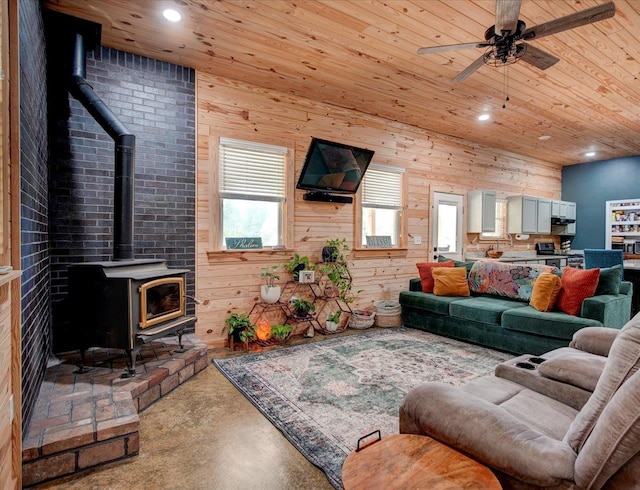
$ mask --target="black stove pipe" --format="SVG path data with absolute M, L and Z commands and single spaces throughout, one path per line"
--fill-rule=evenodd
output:
M 75 34 L 75 40 L 69 91 L 88 111 L 115 142 L 114 219 L 113 261 L 131 260 L 134 258 L 134 224 L 133 220 L 134 196 L 135 137 L 121 122 L 94 91 L 86 79 L 86 52 L 83 34 Z

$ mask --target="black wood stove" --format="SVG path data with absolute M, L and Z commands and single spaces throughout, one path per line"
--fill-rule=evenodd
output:
M 129 376 L 135 376 L 135 362 L 141 346 L 156 339 L 177 333 L 181 350 L 183 330 L 196 324 L 196 316 L 186 315 L 186 297 L 185 290 L 187 269 L 169 269 L 164 260 L 151 259 L 141 260 L 80 263 L 69 268 L 69 295 L 72 300 L 71 325 L 84 364 L 84 354 L 90 346 L 124 349 L 130 357 Z

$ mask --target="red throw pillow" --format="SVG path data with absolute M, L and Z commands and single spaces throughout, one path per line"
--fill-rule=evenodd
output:
M 436 267 L 454 267 L 454 260 L 442 262 L 431 262 L 417 263 L 416 265 L 418 269 L 421 281 L 422 287 L 422 292 L 432 293 L 434 288 L 434 279 L 432 275 L 432 269 Z
M 562 287 L 557 303 L 557 308 L 566 313 L 573 315 L 580 315 L 582 303 L 587 297 L 592 297 L 595 293 L 598 283 L 600 272 L 600 268 L 582 270 L 570 267 L 566 267 L 562 269 L 562 275 L 561 279 Z

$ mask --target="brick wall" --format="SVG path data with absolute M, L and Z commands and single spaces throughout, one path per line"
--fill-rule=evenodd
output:
M 51 319 L 49 297 L 49 256 L 47 206 L 48 201 L 47 172 L 48 145 L 47 141 L 46 72 L 45 43 L 40 5 L 37 0 L 19 1 L 20 75 L 20 177 L 21 250 L 22 288 L 21 298 L 22 320 L 22 403 L 23 429 L 27 427 L 32 414 L 49 355 L 51 343 Z
M 165 258 L 171 266 L 195 270 L 195 77 L 194 70 L 119 51 L 103 48 L 87 54 L 87 80 L 105 103 L 136 137 L 135 170 L 135 258 Z M 52 126 L 50 202 L 51 248 L 51 279 L 54 329 L 54 352 L 65 350 L 64 337 L 66 316 L 67 266 L 71 263 L 112 259 L 114 143 L 80 103 L 65 92 L 63 79 L 52 80 L 49 99 L 55 99 L 56 109 L 50 108 Z M 188 275 L 187 294 L 194 295 L 194 271 Z M 62 54 L 51 53 L 50 60 Z

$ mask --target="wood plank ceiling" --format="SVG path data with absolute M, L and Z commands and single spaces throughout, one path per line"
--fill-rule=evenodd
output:
M 521 61 L 510 67 L 505 79 L 505 68 L 484 66 L 460 84 L 450 81 L 483 53 L 480 48 L 418 56 L 418 47 L 482 41 L 485 29 L 495 23 L 495 0 L 218 0 L 46 0 L 45 5 L 54 10 L 101 23 L 103 45 L 319 101 L 369 113 L 441 133 L 563 165 L 640 154 L 640 0 L 615 0 L 616 13 L 613 18 L 552 35 L 530 43 L 562 59 L 544 72 Z M 603 0 L 523 0 L 519 18 L 530 27 L 600 4 Z M 172 6 L 181 12 L 184 20 L 172 25 L 162 18 L 161 9 Z M 491 115 L 488 122 L 478 122 L 477 115 L 486 112 Z M 595 157 L 585 157 L 587 151 L 596 151 Z M 503 106 L 507 84 L 509 101 Z M 545 141 L 538 140 L 543 134 L 552 137 Z

